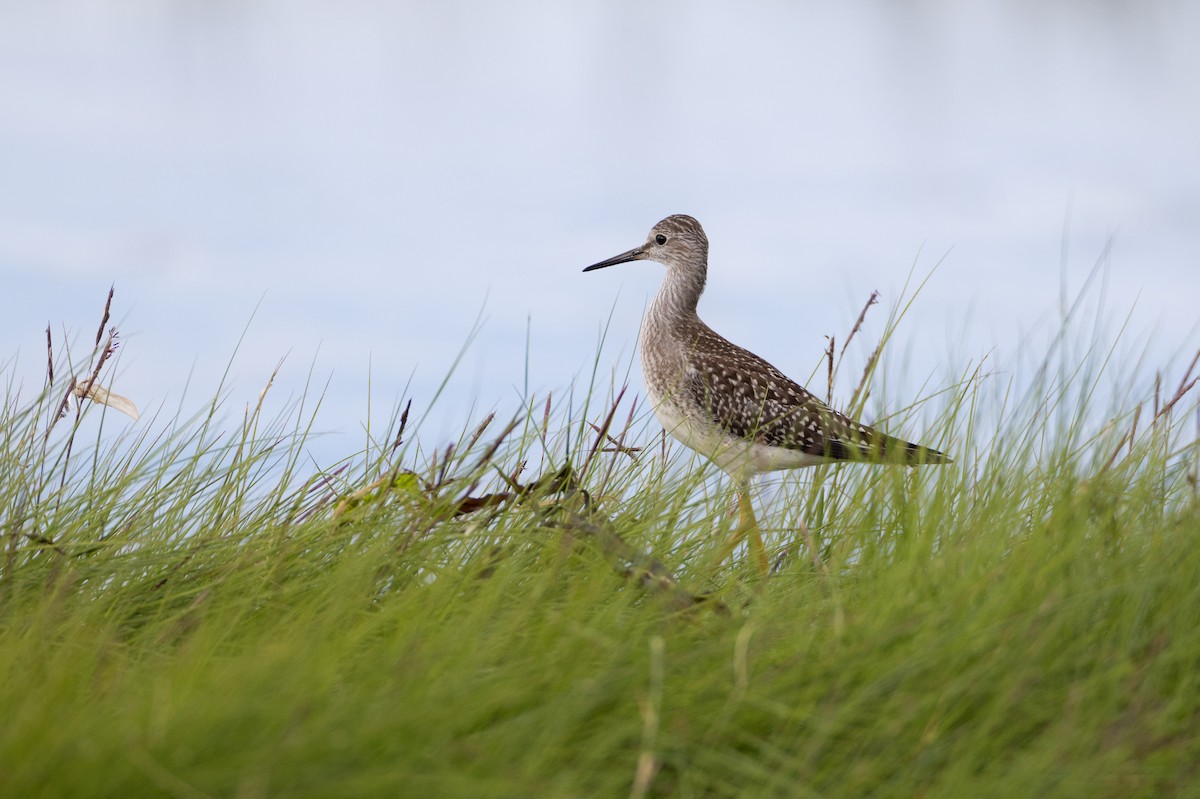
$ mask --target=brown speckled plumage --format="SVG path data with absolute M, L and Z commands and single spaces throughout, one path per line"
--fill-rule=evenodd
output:
M 645 380 L 659 419 L 675 437 L 709 457 L 741 481 L 756 473 L 838 460 L 856 460 L 917 465 L 949 462 L 941 452 L 885 435 L 834 410 L 763 359 L 721 337 L 699 319 L 696 309 L 706 281 L 708 240 L 698 222 L 688 215 L 673 215 L 656 224 L 644 245 L 592 266 L 588 270 L 636 260 L 655 260 L 667 266 L 667 275 L 642 323 L 641 354 Z

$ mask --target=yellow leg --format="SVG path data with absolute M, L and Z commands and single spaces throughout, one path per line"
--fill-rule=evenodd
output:
M 769 576 L 770 568 L 769 560 L 758 523 L 755 517 L 751 500 L 748 490 L 743 489 L 738 492 L 739 518 L 739 527 L 741 531 L 741 537 L 747 537 L 750 553 L 755 557 L 760 575 L 764 579 Z
M 755 515 L 747 486 L 743 485 L 737 489 L 738 523 L 730 539 L 722 550 L 719 562 L 723 562 L 741 542 L 743 538 L 747 540 L 749 550 L 754 557 L 761 577 L 765 578 L 769 576 L 770 566 L 767 553 Z

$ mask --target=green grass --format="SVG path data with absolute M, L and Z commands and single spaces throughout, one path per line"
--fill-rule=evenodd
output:
M 465 435 L 449 449 L 423 450 L 399 418 L 366 454 L 309 479 L 302 450 L 312 415 L 298 406 L 270 421 L 251 407 L 242 425 L 221 425 L 219 406 L 194 419 L 128 425 L 92 406 L 53 423 L 65 384 L 23 402 L 11 384 L 0 418 L 0 792 L 7 796 L 559 796 L 1195 796 L 1200 779 L 1200 507 L 1196 486 L 1195 403 L 1181 382 L 1175 407 L 1121 393 L 1113 408 L 1099 412 L 1104 358 L 1090 355 L 1071 368 L 1046 368 L 1019 399 L 976 371 L 942 396 L 942 408 L 892 424 L 954 455 L 953 466 L 913 470 L 851 465 L 788 476 L 762 517 L 777 569 L 759 581 L 744 552 L 722 565 L 713 562 L 731 523 L 726 484 L 677 448 L 662 449 L 657 427 L 618 396 L 570 413 L 541 401 Z

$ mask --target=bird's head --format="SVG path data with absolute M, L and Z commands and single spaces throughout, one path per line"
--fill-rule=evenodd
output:
M 691 216 L 676 214 L 663 219 L 652 228 L 644 244 L 618 255 L 587 267 L 582 271 L 586 272 L 633 261 L 644 260 L 656 261 L 671 269 L 706 270 L 708 240 L 698 221 Z

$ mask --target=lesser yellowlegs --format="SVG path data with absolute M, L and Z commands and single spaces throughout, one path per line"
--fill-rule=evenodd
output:
M 730 548 L 746 537 L 762 571 L 767 571 L 767 556 L 747 492 L 750 479 L 760 473 L 845 460 L 914 465 L 950 462 L 941 452 L 885 435 L 832 409 L 765 360 L 718 335 L 697 316 L 697 305 L 706 284 L 708 240 L 698 221 L 687 215 L 671 215 L 654 226 L 643 245 L 585 268 L 584 272 L 638 260 L 657 261 L 668 269 L 659 291 L 644 316 L 641 329 L 641 361 L 649 399 L 664 429 L 688 447 L 712 460 L 736 482 L 740 520 Z

